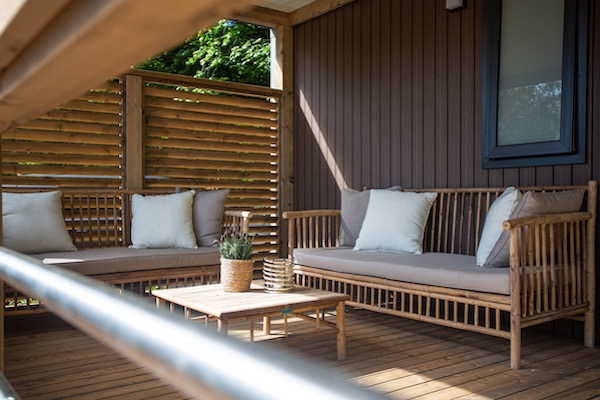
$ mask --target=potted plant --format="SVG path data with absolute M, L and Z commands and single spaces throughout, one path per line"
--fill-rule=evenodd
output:
M 220 238 L 218 244 L 221 260 L 221 280 L 224 292 L 240 292 L 249 291 L 253 275 L 254 260 L 251 259 L 253 247 L 252 237 L 246 233 L 242 233 L 235 229 L 228 229 Z

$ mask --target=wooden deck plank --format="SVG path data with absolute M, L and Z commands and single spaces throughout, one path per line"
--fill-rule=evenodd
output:
M 438 358 L 424 364 L 412 364 L 404 368 L 400 369 L 401 373 L 397 373 L 394 380 L 386 384 L 388 389 L 399 388 L 394 394 L 399 395 L 401 390 L 404 396 L 416 396 L 433 392 L 448 385 L 448 379 L 458 379 L 453 385 L 459 385 L 461 376 L 467 376 L 479 369 L 508 362 L 508 357 L 505 353 L 506 349 L 504 345 L 495 343 L 488 347 L 480 346 L 476 349 L 472 347 L 456 356 L 451 355 L 448 349 Z M 373 378 L 372 381 L 367 380 L 364 384 L 373 386 L 379 381 Z
M 600 398 L 600 380 L 598 376 L 599 374 L 597 370 L 589 370 L 591 371 L 586 371 L 580 374 L 590 375 L 589 376 L 591 380 L 587 383 L 580 386 L 574 387 L 570 389 L 549 397 L 546 399 L 553 400 L 561 400 L 567 398 L 573 400 L 595 399 Z
M 507 354 L 498 353 L 506 358 L 500 363 L 490 364 L 458 372 L 454 367 L 450 367 L 445 377 L 438 377 L 422 385 L 396 390 L 393 394 L 399 398 L 427 398 L 433 394 L 438 398 L 453 399 L 463 396 L 470 398 L 485 390 L 491 385 L 509 382 L 514 383 L 514 377 L 510 375 L 509 358 Z M 545 343 L 524 347 L 523 355 L 527 357 L 527 361 L 522 362 L 521 374 L 534 363 L 533 359 L 543 362 L 554 357 L 568 356 L 573 349 L 561 347 L 561 342 L 556 343 L 552 342 L 549 346 Z
M 581 349 L 560 357 L 554 357 L 545 365 L 553 365 L 550 369 L 545 370 L 543 375 L 538 373 L 523 373 L 519 371 L 506 373 L 507 377 L 513 376 L 514 380 L 500 385 L 492 386 L 479 393 L 480 398 L 501 397 L 508 399 L 544 399 L 548 397 L 588 382 L 591 374 L 596 380 L 600 379 L 600 374 L 594 369 L 600 367 L 600 358 L 597 353 L 586 351 L 588 349 Z M 580 371 L 581 367 L 592 369 L 585 371 Z M 520 382 L 518 386 L 513 385 L 515 381 Z M 523 391 L 523 387 L 528 388 Z
M 524 335 L 523 369 L 514 371 L 509 368 L 509 342 L 501 339 L 350 308 L 347 313 L 347 360 L 336 361 L 335 332 L 325 328 L 316 334 L 314 325 L 294 317 L 289 318 L 289 337 L 284 338 L 282 318 L 272 320 L 273 335 L 263 335 L 261 321 L 255 322 L 255 345 L 293 353 L 297 356 L 343 374 L 356 383 L 385 394 L 389 398 L 484 399 L 507 398 L 555 399 L 562 398 L 586 399 L 600 396 L 600 361 L 597 350 L 584 348 L 578 341 L 548 335 L 535 330 L 527 330 Z M 6 376 L 23 399 L 156 399 L 181 400 L 187 397 L 153 375 L 49 314 L 32 316 L 11 317 L 7 319 L 7 355 Z M 248 321 L 231 325 L 230 333 L 242 340 L 249 340 Z M 210 321 L 209 327 L 216 330 L 216 323 Z

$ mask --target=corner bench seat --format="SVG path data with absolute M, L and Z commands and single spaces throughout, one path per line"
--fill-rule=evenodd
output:
M 21 192 L 60 191 L 61 208 L 67 231 L 77 251 L 30 253 L 26 254 L 48 265 L 58 266 L 107 283 L 119 290 L 133 291 L 141 295 L 148 295 L 153 288 L 176 287 L 220 282 L 220 258 L 217 246 L 206 246 L 198 242 L 198 248 L 131 248 L 132 238 L 132 198 L 137 194 L 148 196 L 173 194 L 173 190 L 159 189 L 130 190 L 120 189 L 66 189 L 58 188 L 38 190 L 27 188 L 20 188 L 6 191 Z M 193 222 L 209 229 L 201 232 L 205 238 L 212 238 L 231 228 L 248 233 L 251 215 L 249 211 L 227 209 L 224 204 L 229 192 L 225 190 L 196 191 L 192 214 Z M 5 315 L 33 313 L 45 310 L 38 301 L 4 284 Z M 194 215 L 196 207 L 204 212 Z M 196 238 L 200 240 L 201 235 L 197 233 Z
M 220 257 L 217 247 L 201 247 L 194 249 L 167 248 L 163 249 L 136 249 L 124 247 L 108 247 L 102 248 L 81 249 L 76 252 L 64 252 L 35 254 L 29 255 L 48 265 L 55 265 L 87 276 L 162 269 L 166 266 L 170 268 L 195 267 L 218 265 Z
M 417 284 L 506 295 L 510 295 L 510 270 L 506 268 L 482 268 L 477 266 L 475 256 L 431 252 L 419 255 L 384 252 L 355 251 L 350 247 L 297 249 L 294 252 L 295 263 L 305 266 L 366 277 L 374 277 Z

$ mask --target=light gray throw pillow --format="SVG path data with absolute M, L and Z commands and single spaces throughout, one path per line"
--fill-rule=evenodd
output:
M 368 207 L 370 195 L 370 190 L 359 191 L 345 187 L 341 192 L 341 215 L 340 238 L 340 246 L 347 246 L 354 247 L 359 236 Z M 392 186 L 384 190 L 400 191 L 402 186 Z
M 422 246 L 425 226 L 428 219 L 430 210 L 437 197 L 437 193 L 419 192 L 407 192 L 384 190 L 372 190 L 367 210 L 361 230 L 353 250 L 395 252 L 417 254 L 422 254 L 423 250 Z
M 53 191 L 51 192 L 25 193 L 12 193 L 6 192 L 2 193 L 3 221 L 3 245 L 8 248 L 26 254 L 69 251 L 77 251 L 68 233 L 62 212 L 61 191 Z
M 131 234 L 132 248 L 142 249 L 147 248 L 197 248 L 196 238 L 194 234 L 192 222 L 192 204 L 195 192 L 191 190 L 186 192 L 164 195 L 157 195 L 145 196 L 138 194 L 132 195 L 132 213 Z

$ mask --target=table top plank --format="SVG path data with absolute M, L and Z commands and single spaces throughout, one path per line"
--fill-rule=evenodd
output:
M 196 286 L 170 289 L 155 290 L 151 293 L 156 297 L 187 308 L 222 319 L 243 317 L 291 309 L 296 309 L 308 306 L 333 305 L 340 301 L 349 300 L 348 295 L 297 286 L 295 286 L 293 291 L 288 293 L 268 293 L 264 291 L 264 285 L 262 281 L 253 281 L 250 291 L 237 293 L 223 292 L 221 284 Z

